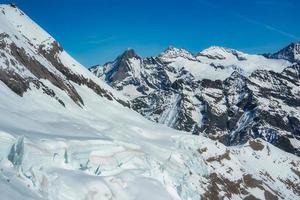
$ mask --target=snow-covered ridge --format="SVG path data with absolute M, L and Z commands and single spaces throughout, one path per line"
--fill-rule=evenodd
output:
M 120 56 L 114 61 L 108 63 L 102 67 L 98 67 L 91 69 L 93 73 L 129 98 L 134 109 L 150 120 L 167 125 L 173 128 L 190 132 L 194 134 L 204 134 L 228 145 L 235 145 L 246 142 L 251 137 L 260 137 L 289 152 L 300 155 L 298 131 L 294 131 L 300 128 L 300 116 L 293 113 L 300 113 L 299 108 L 300 103 L 299 94 L 299 66 L 291 59 L 270 58 L 260 55 L 251 55 L 232 49 L 214 46 L 204 50 L 195 56 L 186 50 L 171 47 L 157 57 L 144 58 L 138 57 L 136 62 L 130 58 L 122 60 L 125 65 L 119 65 Z M 294 51 L 295 45 L 288 45 L 286 53 Z
M 194 60 L 195 58 L 192 53 L 191 53 L 188 51 L 182 48 L 178 48 L 171 46 L 169 46 L 166 50 L 159 55 L 160 58 L 165 59 L 169 59 L 181 57 L 188 59 L 190 59 Z
M 162 64 L 167 67 L 174 69 L 169 76 L 177 76 L 177 73 L 182 69 L 186 69 L 197 79 L 223 80 L 230 76 L 235 70 L 244 75 L 248 76 L 256 70 L 271 70 L 276 72 L 280 72 L 286 67 L 291 65 L 291 62 L 285 59 L 276 58 L 276 59 L 271 58 L 267 58 L 261 55 L 253 55 L 249 54 L 236 50 L 222 47 L 214 46 L 208 48 L 195 55 L 188 51 L 184 49 L 180 48 L 176 48 L 171 46 L 163 52 L 156 57 L 152 57 L 158 62 L 163 62 L 158 64 Z M 107 71 L 107 66 L 111 67 L 110 62 L 104 65 L 103 70 Z M 93 68 L 94 73 L 97 69 L 101 72 L 102 65 L 97 68 Z M 143 58 L 139 57 L 138 60 L 146 60 L 150 58 Z M 101 73 L 99 73 L 96 75 L 101 78 Z M 143 68 L 143 64 L 141 64 L 139 68 Z
M 247 59 L 242 55 L 245 55 L 246 54 L 239 51 L 232 49 L 227 48 L 218 46 L 212 46 L 208 48 L 203 50 L 199 53 L 198 52 L 197 57 L 200 56 L 205 56 L 209 58 L 222 60 L 227 58 L 230 57 L 234 56 L 238 59 L 242 60 Z
M 18 36 L 22 35 L 23 39 L 28 40 L 33 46 L 37 47 L 42 44 L 45 45 L 50 46 L 54 41 L 53 37 L 52 37 L 38 25 L 33 21 L 18 8 L 13 5 L 0 4 L 0 21 L 1 23 L 0 32 L 4 32 L 8 34 L 12 34 Z
M 74 59 L 66 52 L 63 49 L 56 40 L 34 22 L 19 9 L 13 5 L 0 5 L 0 19 L 1 25 L 0 30 L 1 56 L 0 60 L 1 64 L 0 69 L 5 70 L 5 74 L 1 75 L 1 80 L 3 81 L 17 93 L 22 96 L 24 92 L 33 87 L 41 87 L 49 95 L 57 99 L 63 106 L 63 102 L 53 92 L 54 87 L 58 87 L 63 90 L 79 105 L 84 104 L 74 87 L 73 83 L 82 85 L 87 85 L 100 95 L 108 97 L 110 99 L 119 99 L 125 102 L 126 100 L 123 96 L 113 90 L 102 81 L 93 76 L 88 70 Z M 43 82 L 44 79 L 51 81 L 51 86 L 46 86 Z M 15 80 L 12 80 L 13 76 Z

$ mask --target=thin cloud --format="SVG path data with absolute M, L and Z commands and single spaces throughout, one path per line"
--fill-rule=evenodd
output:
M 226 11 L 227 10 L 222 10 L 222 12 L 226 14 L 243 20 L 249 23 L 254 25 L 259 26 L 266 29 L 277 33 L 281 35 L 289 38 L 295 40 L 300 40 L 300 37 L 288 32 L 275 27 L 268 24 L 265 24 L 261 22 L 257 21 L 243 15 L 239 14 L 239 13 L 234 11 L 230 12 Z M 213 9 L 219 9 L 222 7 L 218 6 L 217 6 L 202 0 L 198 0 L 202 5 L 207 6 Z M 271 3 L 271 1 L 267 1 L 258 1 L 255 3 Z
M 269 25 L 265 25 L 265 28 L 276 32 L 280 34 L 291 38 L 296 40 L 300 40 L 300 37 L 297 36 L 292 34 L 279 29 Z
M 273 26 L 259 22 L 255 20 L 249 18 L 245 16 L 241 15 L 237 13 L 232 13 L 232 15 L 244 20 L 245 21 L 252 24 L 263 27 L 264 28 L 280 34 L 284 36 L 288 37 L 294 40 L 300 40 L 300 37 L 297 36 L 293 34 L 282 30 Z

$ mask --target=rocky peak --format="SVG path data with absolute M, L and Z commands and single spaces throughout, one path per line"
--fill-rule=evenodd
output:
M 104 64 L 104 65 L 100 71 L 102 73 L 97 73 L 102 76 L 104 72 L 105 76 L 105 79 L 109 84 L 118 83 L 131 76 L 136 80 L 136 76 L 139 76 L 140 66 L 142 59 L 140 56 L 138 56 L 134 50 L 130 48 L 129 47 L 126 51 L 115 59 L 115 61 Z M 98 69 L 92 68 L 91 67 L 90 71 L 99 71 L 99 66 Z
M 284 59 L 288 60 L 292 62 L 300 62 L 300 42 L 293 42 L 286 47 L 282 49 L 276 53 L 270 56 L 273 58 L 280 59 Z
M 123 59 L 121 60 L 126 60 L 131 58 L 135 58 L 139 59 L 141 57 L 137 55 L 134 49 L 128 48 L 127 50 L 123 52 L 123 53 L 119 58 Z
M 277 143 L 275 145 L 279 147 L 288 147 L 288 151 L 297 154 L 298 150 L 294 150 L 292 145 L 284 145 L 280 140 L 286 140 L 283 132 L 293 137 L 300 126 L 298 114 L 296 114 L 291 123 L 287 121 L 293 113 L 298 113 L 299 95 L 299 65 L 280 59 L 268 59 L 258 55 L 251 55 L 232 49 L 214 46 L 204 50 L 196 57 L 186 50 L 170 46 L 157 57 L 142 58 L 138 60 L 121 58 L 134 57 L 134 52 L 126 52 L 104 69 L 114 69 L 110 71 L 104 70 L 105 74 L 101 78 L 130 98 L 132 108 L 152 121 L 165 124 L 173 128 L 190 132 L 194 134 L 203 134 L 229 145 L 244 144 L 251 137 L 260 137 L 270 142 L 276 140 L 269 140 L 271 134 L 276 132 Z M 279 102 L 284 102 L 282 108 Z M 288 111 L 283 109 L 289 107 Z

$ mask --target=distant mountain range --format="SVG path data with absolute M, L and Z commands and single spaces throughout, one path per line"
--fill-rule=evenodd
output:
M 232 49 L 214 46 L 204 50 L 195 55 L 184 49 L 170 47 L 158 56 L 143 58 L 136 54 L 133 49 L 129 49 L 113 61 L 100 66 L 91 67 L 90 71 L 129 98 L 133 109 L 152 121 L 160 123 L 179 130 L 183 130 L 197 135 L 201 134 L 220 141 L 227 145 L 237 145 L 246 143 L 249 138 L 261 138 L 290 153 L 300 155 L 300 80 L 300 43 L 293 43 L 276 53 L 261 55 L 251 55 Z

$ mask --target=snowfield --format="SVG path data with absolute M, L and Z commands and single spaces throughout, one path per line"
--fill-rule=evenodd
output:
M 200 136 L 194 136 L 175 131 L 162 125 L 152 123 L 136 113 L 118 104 L 99 97 L 87 88 L 77 88 L 85 99 L 85 107 L 81 108 L 66 97 L 65 101 L 70 105 L 63 109 L 60 104 L 36 90 L 30 91 L 23 97 L 18 97 L 1 83 L 0 109 L 1 177 L 1 190 L 6 199 L 124 199 L 198 199 L 210 191 L 209 184 L 213 181 L 210 177 L 214 174 L 238 184 L 248 174 L 261 181 L 262 186 L 246 187 L 250 194 L 264 200 L 265 190 L 274 195 L 278 194 L 282 195 L 282 199 L 295 199 L 298 195 L 285 185 L 286 178 L 294 183 L 296 192 L 299 183 L 299 177 L 291 170 L 299 171 L 300 159 L 292 154 L 288 154 L 262 141 L 257 142 L 258 146 L 264 149 L 255 150 L 248 144 L 238 147 L 228 148 L 221 144 Z M 238 192 L 228 199 L 240 199 L 246 196 Z M 226 190 L 222 191 L 222 187 L 227 187 L 220 185 L 220 196 L 226 196 Z M 9 158 L 14 145 L 18 146 L 13 156 Z
M 201 136 L 196 136 L 174 130 L 163 125 L 151 122 L 125 106 L 127 98 L 116 92 L 78 63 L 62 49 L 52 52 L 57 47 L 54 39 L 28 18 L 23 12 L 11 5 L 0 5 L 0 31 L 7 34 L 0 41 L 0 56 L 0 195 L 0 199 L 19 200 L 43 199 L 52 200 L 132 200 L 136 199 L 149 200 L 240 199 L 248 198 L 269 199 L 297 199 L 300 194 L 299 187 L 300 157 L 287 153 L 261 140 L 250 140 L 245 146 L 227 147 L 220 143 Z M 15 55 L 10 45 L 14 45 L 19 54 Z M 46 48 L 46 53 L 37 49 Z

